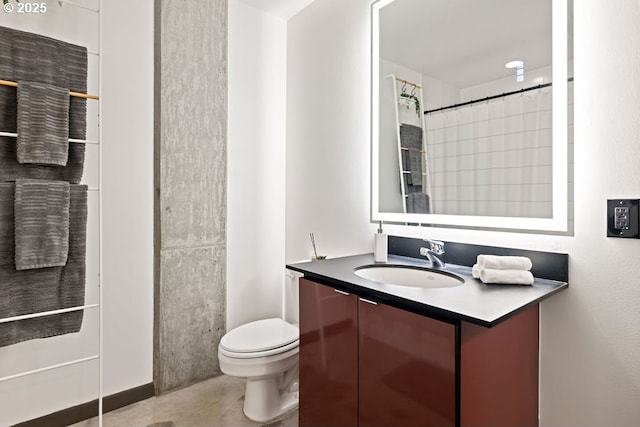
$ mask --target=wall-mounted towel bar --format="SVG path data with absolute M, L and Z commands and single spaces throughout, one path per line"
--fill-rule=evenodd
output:
M 87 99 L 91 99 L 98 100 L 99 98 L 97 95 L 87 94 L 71 91 L 69 92 L 70 96 L 75 97 Z M 18 83 L 16 82 L 5 80 L 0 80 L 0 85 L 8 86 L 13 87 L 18 87 Z

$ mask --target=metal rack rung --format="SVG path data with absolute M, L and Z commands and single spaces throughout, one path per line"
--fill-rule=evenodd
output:
M 0 382 L 2 382 L 19 378 L 30 375 L 64 367 L 85 362 L 93 360 L 99 359 L 99 355 L 91 356 L 62 363 L 41 368 L 30 371 L 23 372 L 16 374 L 0 378 Z

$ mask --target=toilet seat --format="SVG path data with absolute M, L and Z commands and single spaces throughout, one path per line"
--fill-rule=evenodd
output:
M 294 341 L 294 342 L 282 347 L 277 347 L 277 348 L 259 352 L 234 352 L 226 350 L 220 346 L 218 350 L 221 355 L 231 358 L 238 359 L 253 359 L 276 355 L 286 352 L 292 349 L 296 349 L 299 345 L 299 341 Z
M 253 358 L 264 357 L 285 352 L 299 346 L 299 332 L 298 328 L 279 318 L 272 318 L 270 319 L 264 319 L 245 324 L 230 331 L 222 337 L 219 346 L 219 352 L 227 357 L 236 358 Z

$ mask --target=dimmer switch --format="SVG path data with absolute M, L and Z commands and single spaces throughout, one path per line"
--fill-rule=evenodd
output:
M 640 238 L 640 229 L 639 225 L 640 219 L 640 209 L 639 211 L 640 200 L 636 199 L 615 199 L 607 201 L 607 236 L 611 237 L 632 238 Z

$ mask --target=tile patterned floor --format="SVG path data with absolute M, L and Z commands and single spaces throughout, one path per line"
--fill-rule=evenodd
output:
M 244 380 L 223 375 L 200 383 L 156 397 L 151 398 L 103 415 L 103 427 L 110 427 L 289 427 L 298 427 L 298 415 L 297 411 L 288 414 L 282 419 L 265 424 L 253 422 L 245 417 L 242 411 L 244 399 Z M 97 427 L 99 421 L 95 418 L 75 424 L 69 427 Z

